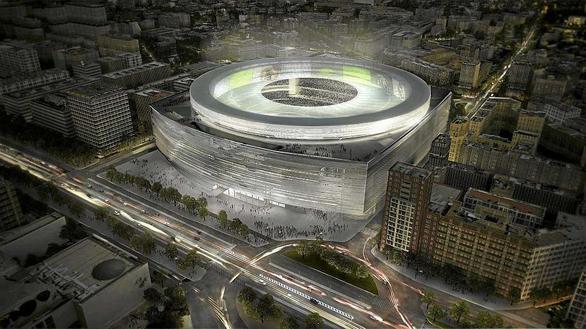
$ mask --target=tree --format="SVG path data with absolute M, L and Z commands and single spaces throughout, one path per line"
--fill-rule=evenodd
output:
M 240 292 L 238 296 L 238 301 L 243 304 L 249 306 L 253 304 L 257 297 L 256 292 L 251 288 L 247 286 L 246 285 Z
M 176 287 L 169 287 L 165 289 L 164 294 L 167 298 L 165 302 L 165 309 L 172 312 L 176 312 L 178 315 L 183 316 L 189 314 L 185 293 L 183 289 L 179 287 L 175 286 Z
M 162 184 L 161 183 L 157 181 L 158 182 L 154 182 L 151 187 L 151 191 L 157 194 L 159 194 L 162 188 Z
M 322 329 L 324 325 L 323 321 L 321 317 L 318 313 L 312 312 L 305 318 L 305 328 L 308 329 Z
M 462 301 L 459 301 L 451 306 L 449 313 L 451 318 L 456 321 L 457 324 L 459 324 L 462 317 L 466 317 L 469 313 L 469 308 L 466 302 Z
M 108 218 L 108 210 L 104 207 L 97 207 L 94 211 L 94 213 L 95 219 L 100 220 L 104 220 L 107 216 Z
M 429 309 L 430 304 L 434 303 L 436 298 L 434 293 L 432 291 L 426 290 L 421 298 L 421 302 L 425 304 L 426 304 L 426 309 Z
M 549 288 L 545 287 L 540 287 L 542 288 L 537 288 L 532 290 L 529 295 L 534 301 L 534 305 L 539 300 L 545 301 L 545 300 L 551 296 L 551 291 Z
M 219 222 L 219 224 L 222 229 L 226 229 L 226 228 L 228 224 L 228 217 L 226 211 L 222 210 L 218 213 L 218 214 L 217 218 Z
M 197 209 L 198 213 L 198 216 L 202 218 L 205 222 L 205 220 L 208 215 L 208 211 L 206 207 L 199 205 L 201 206 Z
M 247 225 L 245 224 L 241 224 L 239 227 L 239 234 L 244 237 L 246 237 L 249 233 L 249 229 Z
M 162 294 L 156 289 L 152 287 L 146 289 L 143 293 L 144 299 L 151 303 L 156 305 L 162 303 L 164 298 L 163 294 Z
M 473 326 L 477 328 L 499 328 L 503 327 L 503 321 L 501 317 L 497 314 L 493 314 L 487 311 L 480 311 L 476 316 L 474 321 Z
M 436 321 L 436 319 L 441 319 L 445 317 L 446 315 L 446 311 L 439 305 L 434 302 L 432 302 L 429 307 L 427 313 L 428 311 L 428 316 L 431 317 L 432 321 Z
M 280 323 L 280 329 L 299 329 L 300 326 L 299 325 L 294 317 L 290 315 L 286 316 L 288 317 L 283 318 L 281 322 Z
M 513 287 L 509 289 L 508 294 L 509 300 L 511 301 L 511 305 L 512 305 L 520 300 L 521 294 L 521 293 L 520 289 L 516 287 Z
M 185 256 L 181 258 L 177 261 L 177 265 L 181 270 L 194 269 L 197 264 L 199 260 L 199 256 L 198 256 L 196 251 L 194 250 L 190 250 Z
M 263 322 L 267 318 L 278 318 L 281 313 L 280 309 L 275 305 L 274 298 L 269 294 L 265 294 L 259 299 L 257 307 L 261 322 Z
M 169 242 L 166 246 L 165 248 L 165 252 L 164 252 L 167 257 L 171 259 L 175 259 L 177 257 L 179 252 L 176 244 L 172 242 Z

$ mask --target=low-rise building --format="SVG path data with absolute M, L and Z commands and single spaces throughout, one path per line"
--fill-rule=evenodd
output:
M 145 64 L 109 73 L 102 75 L 105 81 L 127 88 L 134 88 L 147 83 L 167 78 L 167 77 L 171 76 L 171 70 L 168 64 L 157 62 L 151 62 Z

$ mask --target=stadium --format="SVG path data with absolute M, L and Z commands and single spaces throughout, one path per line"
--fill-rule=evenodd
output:
M 311 57 L 307 58 L 270 58 L 226 65 L 203 74 L 194 80 L 188 93 L 153 104 L 152 121 L 157 147 L 174 166 L 187 177 L 197 182 L 210 195 L 226 194 L 242 200 L 303 211 L 310 209 L 338 213 L 354 218 L 368 218 L 382 209 L 388 170 L 397 161 L 418 162 L 425 156 L 434 137 L 446 129 L 451 93 L 433 89 L 417 76 L 396 68 L 373 62 L 338 58 Z

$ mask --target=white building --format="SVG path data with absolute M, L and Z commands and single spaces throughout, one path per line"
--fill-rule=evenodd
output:
M 577 118 L 581 117 L 581 109 L 575 106 L 569 104 L 559 103 L 545 103 L 543 110 L 545 111 L 546 117 L 549 120 L 558 123 L 563 123 L 570 119 Z
M 571 301 L 566 317 L 570 319 L 574 322 L 574 328 L 579 329 L 586 329 L 586 267 L 582 272 Z
M 94 84 L 77 88 L 66 92 L 68 105 L 71 111 L 76 132 L 78 138 L 88 144 L 98 149 L 105 149 L 113 147 L 134 133 L 133 129 L 129 104 L 127 93 L 122 88 L 104 84 Z

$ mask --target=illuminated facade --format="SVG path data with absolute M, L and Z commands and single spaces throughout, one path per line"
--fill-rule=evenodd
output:
M 423 81 L 411 74 L 391 67 L 367 62 L 316 57 L 308 59 L 285 58 L 260 60 L 229 65 L 205 74 L 194 81 L 183 101 L 168 99 L 155 104 L 152 113 L 153 130 L 158 148 L 177 168 L 212 194 L 237 194 L 278 206 L 316 209 L 361 217 L 369 216 L 381 209 L 389 169 L 396 161 L 417 162 L 425 156 L 433 139 L 445 130 L 451 93 L 434 93 Z

